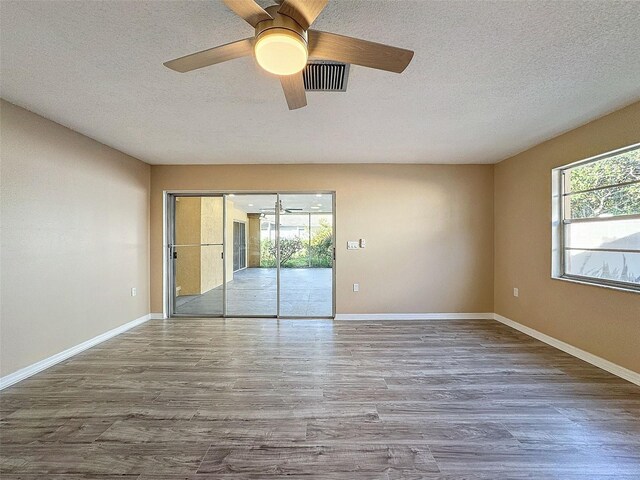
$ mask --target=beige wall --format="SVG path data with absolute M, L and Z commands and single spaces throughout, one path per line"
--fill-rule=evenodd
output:
M 498 164 L 495 168 L 495 311 L 499 314 L 629 369 L 640 372 L 640 294 L 621 291 L 551 279 L 551 169 L 562 165 L 629 145 L 640 141 L 640 102 L 635 104 L 544 143 Z M 513 297 L 513 287 L 519 288 L 519 298 Z
M 153 166 L 151 174 L 151 310 L 162 313 L 163 190 L 257 190 L 276 191 L 335 190 L 337 194 L 337 313 L 356 313 L 491 312 L 493 307 L 493 165 L 363 165 L 258 165 L 210 166 Z M 346 241 L 360 238 L 368 240 L 365 250 L 346 251 Z M 352 283 L 360 283 L 360 293 L 352 292 Z
M 0 197 L 2 227 L 0 235 L 1 250 L 0 335 L 0 375 L 6 375 L 149 313 L 149 166 L 135 159 L 25 110 L 2 101 L 0 105 L 1 144 Z M 137 297 L 130 297 L 130 287 L 137 287 Z

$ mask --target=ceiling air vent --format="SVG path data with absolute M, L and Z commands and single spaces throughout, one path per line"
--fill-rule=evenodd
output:
M 350 64 L 331 62 L 326 62 L 314 61 L 308 63 L 303 71 L 304 85 L 306 91 L 342 92 L 346 91 Z

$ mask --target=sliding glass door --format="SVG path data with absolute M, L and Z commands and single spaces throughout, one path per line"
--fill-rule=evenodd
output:
M 280 194 L 281 210 L 279 217 L 280 247 L 280 317 L 325 317 L 333 315 L 333 263 L 334 255 L 333 232 L 333 195 L 325 194 Z
M 217 193 L 213 194 L 168 194 L 167 201 L 168 222 L 168 307 L 171 316 L 266 317 L 332 317 L 334 313 L 334 197 L 332 193 Z
M 233 221 L 233 271 L 236 272 L 246 268 L 246 257 L 247 253 L 246 234 L 246 223 L 239 221 Z
M 172 314 L 196 316 L 205 315 L 222 315 L 224 311 L 224 294 L 223 290 L 224 274 L 224 200 L 222 195 L 215 196 L 173 196 L 172 208 L 174 220 L 172 227 L 173 240 L 169 245 L 170 278 L 172 285 L 170 291 Z
M 225 196 L 229 230 L 227 239 L 234 261 L 228 263 L 227 273 L 226 294 L 227 298 L 225 315 L 233 317 L 277 317 L 277 272 L 275 263 L 266 262 L 264 257 L 275 249 L 275 237 L 269 242 L 261 238 L 261 225 L 274 217 L 277 198 L 276 194 L 230 194 Z

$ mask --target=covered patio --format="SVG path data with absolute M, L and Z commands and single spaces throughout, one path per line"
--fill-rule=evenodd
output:
M 332 268 L 281 268 L 281 291 L 280 316 L 328 317 L 332 315 Z M 227 316 L 271 316 L 277 314 L 277 273 L 275 268 L 247 268 L 236 272 L 233 279 L 227 283 Z M 222 285 L 203 294 L 177 297 L 176 313 L 194 316 L 219 313 L 223 312 L 223 290 Z

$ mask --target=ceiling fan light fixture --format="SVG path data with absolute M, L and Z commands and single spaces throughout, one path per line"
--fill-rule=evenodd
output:
M 307 63 L 308 57 L 308 53 L 307 44 L 304 39 L 294 32 L 284 28 L 273 28 L 263 31 L 257 38 L 254 49 L 257 62 L 265 71 L 278 75 L 292 75 L 303 70 Z

